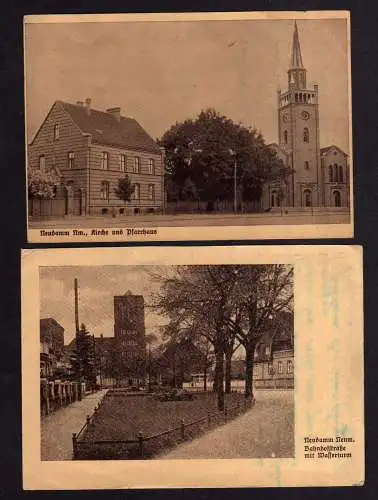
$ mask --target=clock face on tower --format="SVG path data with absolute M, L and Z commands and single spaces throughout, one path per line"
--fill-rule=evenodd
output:
M 310 118 L 310 114 L 306 111 L 302 111 L 301 116 L 302 119 L 304 120 L 308 120 Z
M 287 114 L 283 114 L 283 122 L 287 123 L 288 122 L 290 121 L 290 116 Z

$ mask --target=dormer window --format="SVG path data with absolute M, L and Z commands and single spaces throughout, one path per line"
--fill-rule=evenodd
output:
M 54 140 L 58 140 L 60 135 L 60 131 L 59 124 L 55 124 L 54 127 Z

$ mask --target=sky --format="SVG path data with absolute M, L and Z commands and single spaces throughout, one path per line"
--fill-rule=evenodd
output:
M 158 267 L 126 266 L 94 266 L 40 267 L 40 318 L 53 317 L 65 330 L 65 344 L 69 343 L 75 335 L 74 296 L 74 278 L 78 278 L 79 290 L 79 322 L 85 324 L 90 333 L 98 337 L 102 334 L 106 337 L 114 336 L 114 295 L 123 295 L 130 290 L 134 295 L 143 294 L 145 301 L 145 318 L 146 334 L 153 333 L 159 335 L 159 328 L 168 322 L 165 318 L 155 313 L 150 307 L 152 296 L 159 288 L 158 282 L 151 278 L 151 273 L 155 274 L 159 272 Z
M 190 117 L 195 118 L 203 108 L 213 107 L 233 120 L 260 130 L 268 143 L 277 141 L 277 88 L 286 89 L 294 22 L 290 20 L 220 20 L 214 21 L 95 22 L 83 23 L 25 24 L 25 76 L 27 141 L 31 140 L 55 100 L 61 100 L 73 103 L 91 98 L 93 108 L 102 110 L 120 105 L 122 115 L 136 118 L 154 139 L 159 138 L 172 124 Z M 307 84 L 319 83 L 320 147 L 335 144 L 349 153 L 348 63 L 347 22 L 341 19 L 297 20 L 304 66 L 307 70 Z

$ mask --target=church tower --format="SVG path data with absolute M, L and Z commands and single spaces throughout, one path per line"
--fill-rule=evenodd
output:
M 288 70 L 288 88 L 285 92 L 278 91 L 278 110 L 279 146 L 287 153 L 289 166 L 293 169 L 293 173 L 288 180 L 288 198 L 285 202 L 286 206 L 303 207 L 321 206 L 322 202 L 321 183 L 321 173 L 319 135 L 318 85 L 314 85 L 313 89 L 307 88 L 307 72 L 303 63 L 297 25 L 295 21 L 294 27 L 290 66 Z

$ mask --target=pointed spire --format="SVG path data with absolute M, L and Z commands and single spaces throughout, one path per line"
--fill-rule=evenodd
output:
M 294 22 L 293 42 L 292 44 L 291 65 L 290 69 L 304 69 L 301 52 L 299 38 L 297 24 L 295 20 Z

